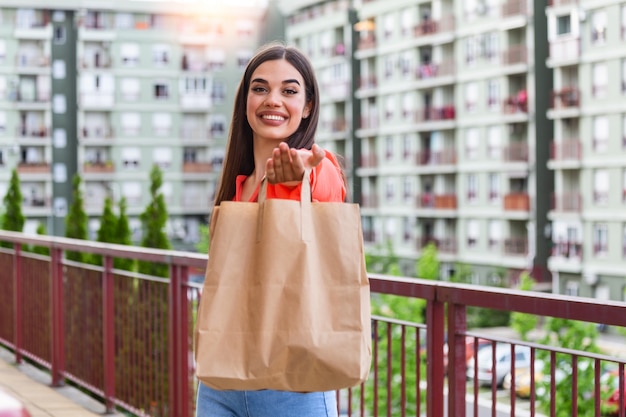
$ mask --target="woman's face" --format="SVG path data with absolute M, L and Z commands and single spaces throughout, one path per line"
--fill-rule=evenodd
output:
M 304 80 L 298 70 L 286 60 L 280 59 L 265 62 L 258 66 L 251 76 L 250 85 L 247 95 L 247 108 L 246 113 L 248 122 L 252 129 L 255 140 L 284 141 L 298 129 L 302 119 L 308 117 L 311 109 L 311 104 L 307 102 Z

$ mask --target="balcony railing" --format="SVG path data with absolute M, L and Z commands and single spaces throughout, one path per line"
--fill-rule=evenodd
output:
M 194 371 L 192 344 L 195 316 L 202 285 L 191 282 L 194 275 L 203 275 L 207 255 L 99 243 L 95 242 L 0 231 L 0 240 L 11 243 L 14 248 L 0 248 L 0 286 L 0 344 L 12 351 L 17 362 L 28 360 L 50 370 L 54 387 L 68 380 L 103 401 L 109 413 L 116 409 L 143 417 L 162 415 L 189 417 L 194 414 L 196 382 Z M 547 357 L 552 376 L 557 366 L 572 364 L 571 381 L 567 388 L 573 399 L 593 398 L 596 417 L 605 401 L 601 397 L 608 387 L 602 381 L 600 372 L 607 363 L 616 370 L 619 386 L 623 386 L 625 360 L 611 353 L 590 353 L 561 346 L 560 338 L 550 345 L 524 341 L 483 331 L 467 331 L 467 307 L 475 307 L 626 327 L 626 303 L 528 291 L 370 274 L 371 293 L 424 300 L 425 324 L 377 316 L 372 316 L 372 337 L 373 361 L 369 380 L 362 385 L 336 393 L 342 416 L 411 415 L 419 416 L 514 415 L 538 415 L 538 382 L 533 375 L 534 358 L 542 354 Z M 467 370 L 478 363 L 478 349 L 468 351 L 468 343 L 505 343 L 513 351 L 521 346 L 530 352 L 530 399 L 523 402 L 524 412 L 519 408 L 522 401 L 515 396 L 516 377 L 520 371 L 513 361 L 506 371 L 510 376 L 510 389 L 500 389 L 491 381 L 487 390 L 479 388 L 477 374 Z M 167 265 L 170 278 L 159 278 L 114 268 L 114 260 L 123 258 Z M 71 251 L 102 256 L 102 265 L 90 265 L 68 260 L 66 254 Z M 583 361 L 595 368 L 593 387 L 579 386 L 577 376 Z M 543 395 L 551 399 L 554 412 L 557 382 L 553 376 Z M 614 398 L 624 416 L 625 392 L 616 389 Z M 590 416 L 591 409 L 579 412 L 575 400 L 569 416 Z M 50 254 L 25 252 L 27 245 L 46 249 Z
M 578 161 L 581 159 L 581 155 L 582 145 L 580 139 L 571 139 L 560 142 L 552 142 L 551 144 L 550 159 L 559 161 L 568 160 Z

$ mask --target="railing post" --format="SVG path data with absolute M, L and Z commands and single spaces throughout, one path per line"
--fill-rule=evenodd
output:
M 104 266 L 102 286 L 103 294 L 102 300 L 103 322 L 103 333 L 104 393 L 106 412 L 113 413 L 115 408 L 113 400 L 115 395 L 115 327 L 114 316 L 115 312 L 114 293 L 113 258 L 110 256 L 104 256 Z
M 168 319 L 169 317 L 168 334 L 169 365 L 171 370 L 169 380 L 169 405 L 170 415 L 185 417 L 190 417 L 189 402 L 189 346 L 188 299 L 185 285 L 188 281 L 188 267 L 172 264 L 170 268 L 170 285 Z
M 22 345 L 22 337 L 23 333 L 22 329 L 23 325 L 22 304 L 23 297 L 22 290 L 22 273 L 21 244 L 19 243 L 14 243 L 14 261 L 13 265 L 14 289 L 13 293 L 14 301 L 13 305 L 14 307 L 14 333 L 15 353 L 16 363 L 21 363 L 22 359 L 21 349 Z
M 466 343 L 465 339 L 466 323 L 466 309 L 464 305 L 450 303 L 447 305 L 448 319 L 448 378 L 448 416 L 466 416 Z
M 52 386 L 63 386 L 63 375 L 65 368 L 64 335 L 63 295 L 63 270 L 62 249 L 51 247 L 51 270 L 52 274 L 51 297 L 52 338 L 51 336 L 52 350 L 52 361 L 51 366 Z
M 427 384 L 428 388 L 427 393 L 427 415 L 430 417 L 444 417 L 444 379 L 445 375 L 444 364 L 444 317 L 445 311 L 443 302 L 437 300 L 437 296 L 432 300 L 427 301 L 426 321 L 428 330 L 427 335 Z

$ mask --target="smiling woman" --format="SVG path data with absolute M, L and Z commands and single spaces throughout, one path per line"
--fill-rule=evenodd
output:
M 224 202 L 256 202 L 262 180 L 266 178 L 266 199 L 300 199 L 305 172 L 310 172 L 310 198 L 314 201 L 343 202 L 347 193 L 343 173 L 334 155 L 321 149 L 314 141 L 319 115 L 319 90 L 313 69 L 308 59 L 298 49 L 276 43 L 261 48 L 248 62 L 236 94 L 226 156 L 215 201 L 215 207 Z M 336 394 L 332 391 L 303 393 L 276 390 L 274 386 L 266 386 L 261 390 L 222 390 L 199 383 L 196 412 L 198 417 L 209 416 L 286 416 L 337 417 Z M 241 358 L 250 368 L 248 374 L 255 374 L 251 358 Z M 213 241 L 211 248 L 223 247 Z M 289 254 L 279 252 L 278 257 Z M 201 344 L 196 351 L 202 351 Z M 239 298 L 232 303 L 240 303 Z

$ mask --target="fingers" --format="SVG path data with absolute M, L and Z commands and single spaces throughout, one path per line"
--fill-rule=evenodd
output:
M 302 150 L 290 149 L 287 144 L 283 142 L 278 147 L 273 150 L 272 157 L 267 160 L 265 170 L 268 181 L 273 184 L 296 181 L 301 181 L 306 168 L 312 168 L 320 164 L 325 156 L 325 151 L 315 143 L 311 150 Z

